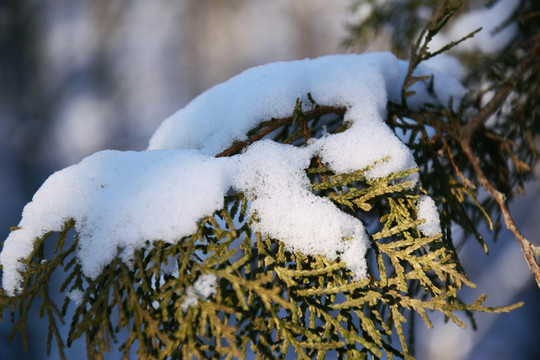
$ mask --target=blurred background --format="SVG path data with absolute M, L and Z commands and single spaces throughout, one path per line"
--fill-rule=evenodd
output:
M 298 0 L 292 1 L 236 0 L 222 1 L 200 0 L 171 1 L 47 0 L 0 0 L 0 239 L 6 239 L 10 227 L 18 224 L 23 207 L 50 174 L 102 149 L 143 150 L 153 132 L 164 118 L 183 106 L 202 91 L 250 67 L 275 61 L 299 59 L 350 51 L 342 45 L 348 34 L 348 25 L 353 21 L 350 0 Z M 537 332 L 540 321 L 540 294 L 526 265 L 516 240 L 505 230 L 497 244 L 490 244 L 491 254 L 486 257 L 477 242 L 467 242 L 460 255 L 471 278 L 479 287 L 464 294 L 465 300 L 472 301 L 482 293 L 489 294 L 488 304 L 495 306 L 525 300 L 525 307 L 508 314 L 478 314 L 477 319 L 478 331 L 463 330 L 434 316 L 435 330 L 427 330 L 420 320 L 417 325 L 417 354 L 419 359 L 540 359 L 540 347 L 537 343 Z M 0 323 L 0 359 L 45 359 L 46 321 L 39 319 L 35 310 L 35 317 L 29 320 L 29 352 L 24 352 L 19 334 L 11 344 L 7 338 L 11 327 L 8 317 Z M 539 237 L 540 183 L 534 182 L 526 188 L 528 196 L 519 198 L 512 207 L 517 223 L 528 238 Z M 78 342 L 68 352 L 68 359 L 85 358 L 84 343 Z M 380 37 L 362 49 L 384 50 L 389 48 Z M 51 359 L 59 356 L 53 344 Z M 113 353 L 106 358 L 118 358 Z

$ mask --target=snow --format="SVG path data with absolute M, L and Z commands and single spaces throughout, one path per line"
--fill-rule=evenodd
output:
M 309 180 L 303 172 L 309 165 L 312 154 L 309 150 L 281 144 L 267 140 L 253 144 L 242 157 L 242 170 L 238 175 L 236 183 L 238 188 L 246 189 L 254 199 L 251 204 L 251 212 L 256 214 L 260 221 L 254 225 L 255 230 L 274 238 L 283 240 L 290 250 L 311 254 L 321 254 L 333 260 L 353 243 L 358 251 L 356 261 L 363 258 L 367 248 L 367 236 L 361 222 L 353 217 L 342 212 L 327 199 L 319 197 L 311 193 Z M 365 273 L 363 259 L 358 268 L 360 277 Z M 351 240 L 342 240 L 347 237 Z
M 440 76 L 441 73 L 444 73 L 456 79 L 464 80 L 467 74 L 467 72 L 463 66 L 460 62 L 455 56 L 449 55 L 447 53 L 443 53 L 427 60 L 422 63 L 424 67 L 430 68 Z
M 407 70 L 408 62 L 399 60 L 391 53 L 373 53 L 360 55 L 331 55 L 309 60 L 273 63 L 249 69 L 221 84 L 217 85 L 198 96 L 186 106 L 165 120 L 150 139 L 148 149 L 199 149 L 209 155 L 215 155 L 226 148 L 235 140 L 246 140 L 248 131 L 264 120 L 289 116 L 299 97 L 305 104 L 309 104 L 306 93 L 311 92 L 313 98 L 321 105 L 341 105 L 350 107 L 346 117 L 357 122 L 371 120 L 379 121 L 385 112 L 387 101 L 401 102 L 401 86 Z M 463 97 L 466 91 L 458 81 L 443 72 L 437 75 L 445 80 L 435 82 L 440 104 L 447 105 L 450 98 L 457 100 Z M 408 100 L 419 107 L 428 96 L 424 85 L 418 83 L 410 89 L 422 93 Z M 421 64 L 416 75 L 430 75 L 434 70 Z
M 189 287 L 186 291 L 186 296 L 184 300 L 181 305 L 182 309 L 185 311 L 190 307 L 195 307 L 198 303 L 198 299 L 197 295 L 194 290 L 193 287 Z
M 4 288 L 10 284 L 6 280 L 13 276 L 17 277 L 13 264 L 17 259 L 26 257 L 32 249 L 33 239 L 51 231 L 60 230 L 65 221 L 74 218 L 80 238 L 78 253 L 83 272 L 88 276 L 95 277 L 115 257 L 117 248 L 123 249 L 127 259 L 133 250 L 144 246 L 147 239 L 159 239 L 171 243 L 194 232 L 198 220 L 223 206 L 223 195 L 228 189 L 229 180 L 224 178 L 227 162 L 203 155 L 194 150 L 179 151 L 120 152 L 116 151 L 101 151 L 72 166 L 53 174 L 42 186 L 34 196 L 33 200 L 24 208 L 19 230 L 12 232 L 5 243 L 0 259 L 4 267 Z
M 430 44 L 434 51 L 453 41 L 457 41 L 480 27 L 484 28 L 472 38 L 460 44 L 456 49 L 460 51 L 470 51 L 479 50 L 486 54 L 494 54 L 504 49 L 514 38 L 518 32 L 518 24 L 515 22 L 506 23 L 518 7 L 521 1 L 511 0 L 500 0 L 488 8 L 482 8 L 470 11 L 458 17 L 450 26 L 447 31 L 437 34 Z
M 70 300 L 72 301 L 78 306 L 82 304 L 82 299 L 83 301 L 84 294 L 81 290 L 77 289 L 74 289 L 67 294 Z
M 182 309 L 185 311 L 190 307 L 197 306 L 199 298 L 206 300 L 212 296 L 216 294 L 217 278 L 214 274 L 204 274 L 198 278 L 192 287 L 188 287 L 186 291 L 186 296 L 184 300 L 181 305 Z
M 304 170 L 316 153 L 335 172 L 348 172 L 364 168 L 378 160 L 389 158 L 365 174 L 369 179 L 383 177 L 394 171 L 409 169 L 416 166 L 410 151 L 384 123 L 387 101 L 400 102 L 401 85 L 409 65 L 388 52 L 359 55 L 335 55 L 297 61 L 275 63 L 250 69 L 205 92 L 163 122 L 152 137 L 147 151 L 135 152 L 101 151 L 72 166 L 51 175 L 25 207 L 19 228 L 7 237 L 0 259 L 3 269 L 3 286 L 8 294 L 15 294 L 19 289 L 23 267 L 19 260 L 30 256 L 35 238 L 61 229 L 65 221 L 73 218 L 79 237 L 78 257 L 85 275 L 95 277 L 116 255 L 119 248 L 122 260 L 129 261 L 134 251 L 151 241 L 160 239 L 172 243 L 194 232 L 200 219 L 223 207 L 225 194 L 231 189 L 244 192 L 253 199 L 250 210 L 257 220 L 254 227 L 265 235 L 282 240 L 289 249 L 307 254 L 322 254 L 331 259 L 341 258 L 359 279 L 366 276 L 365 252 L 368 246 L 368 237 L 361 221 L 342 212 L 328 200 L 314 195 Z M 335 105 L 348 107 L 344 117 L 351 125 L 346 131 L 312 140 L 306 147 L 296 147 L 265 140 L 254 143 L 242 153 L 228 158 L 214 158 L 236 140 L 245 140 L 247 131 L 266 120 L 289 116 L 299 96 L 306 105 L 308 91 L 320 105 Z M 409 106 L 420 106 L 425 102 L 447 105 L 452 98 L 455 106 L 466 92 L 463 86 L 450 75 L 422 65 L 417 74 L 435 75 L 434 82 L 437 98 L 430 96 L 423 83 L 416 83 L 412 89 L 418 94 L 408 99 Z M 429 216 L 424 228 L 429 234 L 437 230 L 433 219 L 436 211 L 426 196 L 419 204 L 419 216 Z M 190 304 L 196 295 L 212 294 L 211 281 L 202 281 L 185 303 Z M 408 179 L 418 183 L 418 176 Z
M 426 236 L 434 236 L 442 232 L 441 231 L 439 215 L 436 204 L 432 198 L 426 195 L 422 195 L 419 200 L 417 206 L 418 211 L 417 216 L 418 219 L 425 219 L 426 221 L 418 226 L 418 229 Z
M 217 277 L 212 274 L 204 274 L 198 278 L 193 287 L 196 293 L 202 298 L 207 299 L 211 296 L 215 295 L 216 291 L 217 281 Z

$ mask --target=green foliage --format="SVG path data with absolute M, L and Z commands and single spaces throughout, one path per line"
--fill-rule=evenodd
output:
M 353 27 L 348 45 L 354 45 L 352 40 L 362 43 L 372 33 L 389 32 L 392 51 L 411 59 L 409 69 L 402 91 L 402 104 L 389 104 L 390 109 L 387 121 L 398 133 L 404 133 L 419 165 L 423 184 L 430 195 L 437 197 L 443 208 L 442 215 L 445 239 L 452 244 L 451 223 L 458 224 L 467 238 L 472 234 L 487 253 L 488 247 L 478 229 L 480 224 L 486 224 L 496 240 L 502 225 L 501 215 L 505 213 L 495 195 L 478 199 L 478 189 L 488 182 L 492 184 L 491 193 L 500 192 L 504 199 L 511 200 L 515 194 L 524 194 L 524 185 L 533 175 L 531 170 L 537 162 L 538 146 L 536 142 L 540 134 L 540 104 L 535 100 L 539 94 L 540 62 L 534 59 L 538 53 L 538 15 L 540 7 L 537 1 L 521 0 L 518 9 L 502 27 L 515 20 L 520 26 L 520 33 L 505 51 L 488 56 L 478 52 L 469 53 L 453 52 L 468 68 L 468 76 L 463 82 L 470 91 L 457 111 L 452 111 L 452 104 L 443 107 L 427 106 L 418 112 L 410 111 L 406 105 L 406 98 L 411 95 L 410 86 L 419 81 L 433 81 L 429 78 L 413 76 L 414 69 L 422 62 L 449 50 L 459 49 L 458 45 L 483 29 L 478 29 L 460 39 L 456 39 L 440 49 L 430 49 L 430 40 L 473 2 L 453 1 L 437 2 L 429 1 L 381 1 L 359 0 L 354 3 L 358 9 L 369 4 L 372 14 Z M 421 13 L 430 15 L 431 21 L 417 19 Z M 481 159 L 476 169 L 471 157 Z M 487 105 L 488 93 L 496 100 Z M 415 40 L 415 46 L 404 48 Z
M 409 189 L 410 183 L 401 181 L 417 169 L 394 174 L 371 183 L 361 176 L 364 170 L 349 174 L 336 175 L 325 169 L 315 167 L 307 170 L 315 180 L 313 188 L 353 213 L 380 216 L 381 226 L 371 234 L 370 277 L 357 281 L 342 261 L 329 261 L 322 256 L 308 256 L 288 251 L 282 242 L 251 232 L 251 225 L 257 218 L 246 218 L 249 202 L 242 193 L 227 197 L 225 208 L 202 221 L 197 232 L 175 244 L 154 243 L 136 253 L 132 263 L 126 264 L 117 257 L 95 280 L 84 277 L 73 253 L 77 239 L 70 244 L 65 240 L 67 232 L 74 224 L 69 222 L 57 241 L 56 256 L 51 260 L 44 259 L 44 238 L 36 242 L 34 254 L 29 260 L 22 294 L 14 298 L 2 297 L 2 311 L 10 305 L 21 314 L 13 330 L 25 331 L 26 311 L 36 295 L 44 299 L 42 309 L 50 319 L 49 339 L 54 335 L 61 350 L 64 346 L 54 319 L 64 317 L 71 298 L 67 295 L 61 311 L 49 296 L 49 283 L 52 270 L 61 266 L 69 274 L 59 290 L 68 292 L 79 290 L 85 294 L 73 314 L 67 345 L 82 336 L 86 337 L 88 358 L 101 358 L 124 328 L 130 333 L 119 348 L 128 356 L 131 346 L 136 346 L 138 359 L 235 357 L 243 358 L 248 346 L 262 358 L 284 358 L 285 354 L 294 351 L 299 358 L 323 358 L 328 351 L 335 351 L 340 357 L 363 358 L 367 355 L 408 357 L 409 346 L 404 324 L 413 313 L 419 314 L 430 328 L 429 311 L 439 311 L 462 327 L 464 323 L 456 316 L 455 311 L 507 311 L 521 304 L 500 308 L 482 307 L 484 295 L 473 304 L 463 304 L 456 295 L 461 286 L 474 286 L 456 266 L 453 253 L 441 240 L 441 236 L 423 237 L 415 227 L 424 220 L 416 220 L 415 200 L 420 196 Z M 186 309 L 181 306 L 186 297 L 186 291 L 202 274 L 214 274 L 218 279 L 218 290 L 215 296 Z M 391 334 L 398 334 L 401 349 L 395 348 L 391 341 Z M 166 271 L 163 266 L 173 263 L 175 271 Z
M 471 318 L 473 312 L 508 311 L 521 305 L 493 308 L 483 306 L 484 294 L 473 304 L 464 304 L 457 295 L 462 286 L 475 287 L 456 261 L 456 254 L 442 234 L 426 238 L 415 228 L 425 220 L 416 218 L 416 202 L 424 190 L 412 187 L 408 178 L 419 169 L 402 171 L 374 181 L 367 180 L 363 175 L 369 168 L 346 174 L 334 174 L 316 157 L 306 171 L 311 180 L 313 193 L 329 199 L 344 211 L 370 224 L 369 277 L 357 280 L 341 260 L 330 261 L 322 256 L 309 256 L 291 251 L 277 239 L 271 239 L 251 230 L 257 215 L 249 216 L 249 199 L 242 193 L 226 196 L 224 208 L 201 221 L 196 233 L 171 245 L 159 241 L 137 251 L 129 265 L 122 261 L 120 255 L 94 280 L 83 275 L 74 253 L 78 240 L 68 241 L 67 236 L 74 223 L 68 222 L 57 240 L 53 259 L 46 259 L 45 243 L 52 233 L 37 241 L 31 258 L 27 259 L 22 293 L 14 297 L 2 296 L 0 310 L 12 309 L 12 316 L 18 314 L 13 332 L 20 331 L 26 339 L 25 323 L 30 305 L 38 298 L 43 299 L 40 314 L 49 316 L 48 352 L 53 336 L 63 358 L 63 347 L 85 336 L 88 358 L 100 359 L 116 342 L 127 359 L 131 348 L 135 348 L 139 359 L 198 358 L 243 358 L 250 349 L 260 358 L 284 358 L 289 352 L 302 359 L 323 358 L 329 353 L 352 359 L 389 357 L 410 358 L 414 347 L 408 321 L 417 313 L 430 328 L 429 313 L 436 311 L 461 326 L 466 326 L 455 312 L 463 312 Z M 339 131 L 344 130 L 340 108 L 303 110 L 299 100 L 292 116 L 276 136 L 289 143 L 300 144 L 321 133 L 322 126 Z M 195 306 L 183 306 L 194 283 L 204 274 L 214 274 L 218 280 L 216 294 L 207 299 L 200 298 Z M 61 308 L 51 299 L 50 278 L 55 268 L 61 268 L 68 274 L 59 290 L 67 294 Z M 66 316 L 74 291 L 83 293 L 80 303 L 76 303 L 67 340 L 62 337 L 57 326 Z M 253 131 L 266 134 L 272 121 Z M 392 342 L 393 335 L 399 339 L 399 347 Z M 127 338 L 121 338 L 122 329 L 128 332 Z

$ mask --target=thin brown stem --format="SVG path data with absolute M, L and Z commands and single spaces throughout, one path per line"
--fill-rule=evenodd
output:
M 520 244 L 527 263 L 539 287 L 540 287 L 540 268 L 535 256 L 540 255 L 540 248 L 536 246 L 526 239 L 516 226 L 505 203 L 506 198 L 505 195 L 498 191 L 492 183 L 487 178 L 481 169 L 480 160 L 475 156 L 468 140 L 461 141 L 461 147 L 471 163 L 473 167 L 479 182 L 493 197 L 496 201 L 503 215 L 506 227 L 512 232 Z
M 403 106 L 394 104 L 389 104 L 390 112 L 399 115 L 397 116 L 413 119 L 420 124 L 425 124 L 431 126 L 436 129 L 439 133 L 443 132 L 449 135 L 455 139 L 461 139 L 462 135 L 461 134 L 462 128 L 453 124 L 447 122 L 438 114 L 433 112 L 427 111 L 421 111 L 413 110 Z
M 440 138 L 443 144 L 443 148 L 447 155 L 454 170 L 465 186 L 466 186 L 471 189 L 475 189 L 474 185 L 470 180 L 465 177 L 455 162 L 451 147 L 449 145 L 445 139 L 441 134 Z
M 291 116 L 279 119 L 272 119 L 268 126 L 261 129 L 255 134 L 245 141 L 238 142 L 216 155 L 216 157 L 225 157 L 234 155 L 240 153 L 245 148 L 251 144 L 261 139 L 273 131 L 285 125 L 294 121 L 296 115 L 291 115 Z M 341 115 L 345 113 L 346 109 L 345 107 L 333 106 L 318 106 L 314 109 L 310 110 L 304 112 L 307 122 L 307 120 L 329 114 L 339 114 Z

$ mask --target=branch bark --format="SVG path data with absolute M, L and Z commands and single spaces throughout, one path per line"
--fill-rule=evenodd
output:
M 506 198 L 504 194 L 497 190 L 494 185 L 490 182 L 482 171 L 480 161 L 474 154 L 469 141 L 461 141 L 461 147 L 471 163 L 474 169 L 479 182 L 493 197 L 496 201 L 503 215 L 506 227 L 512 232 L 520 244 L 527 263 L 539 287 L 540 287 L 540 268 L 535 256 L 540 255 L 540 248 L 536 246 L 526 239 L 517 227 L 510 214 L 505 202 Z
M 285 125 L 294 121 L 296 115 L 292 115 L 288 117 L 277 119 L 271 119 L 266 127 L 263 127 L 245 141 L 238 142 L 216 155 L 216 157 L 225 157 L 234 155 L 240 153 L 245 148 L 251 144 L 261 139 L 273 131 Z M 307 121 L 314 118 L 329 114 L 337 114 L 342 115 L 346 112 L 346 107 L 330 106 L 318 106 L 313 109 L 303 112 Z

